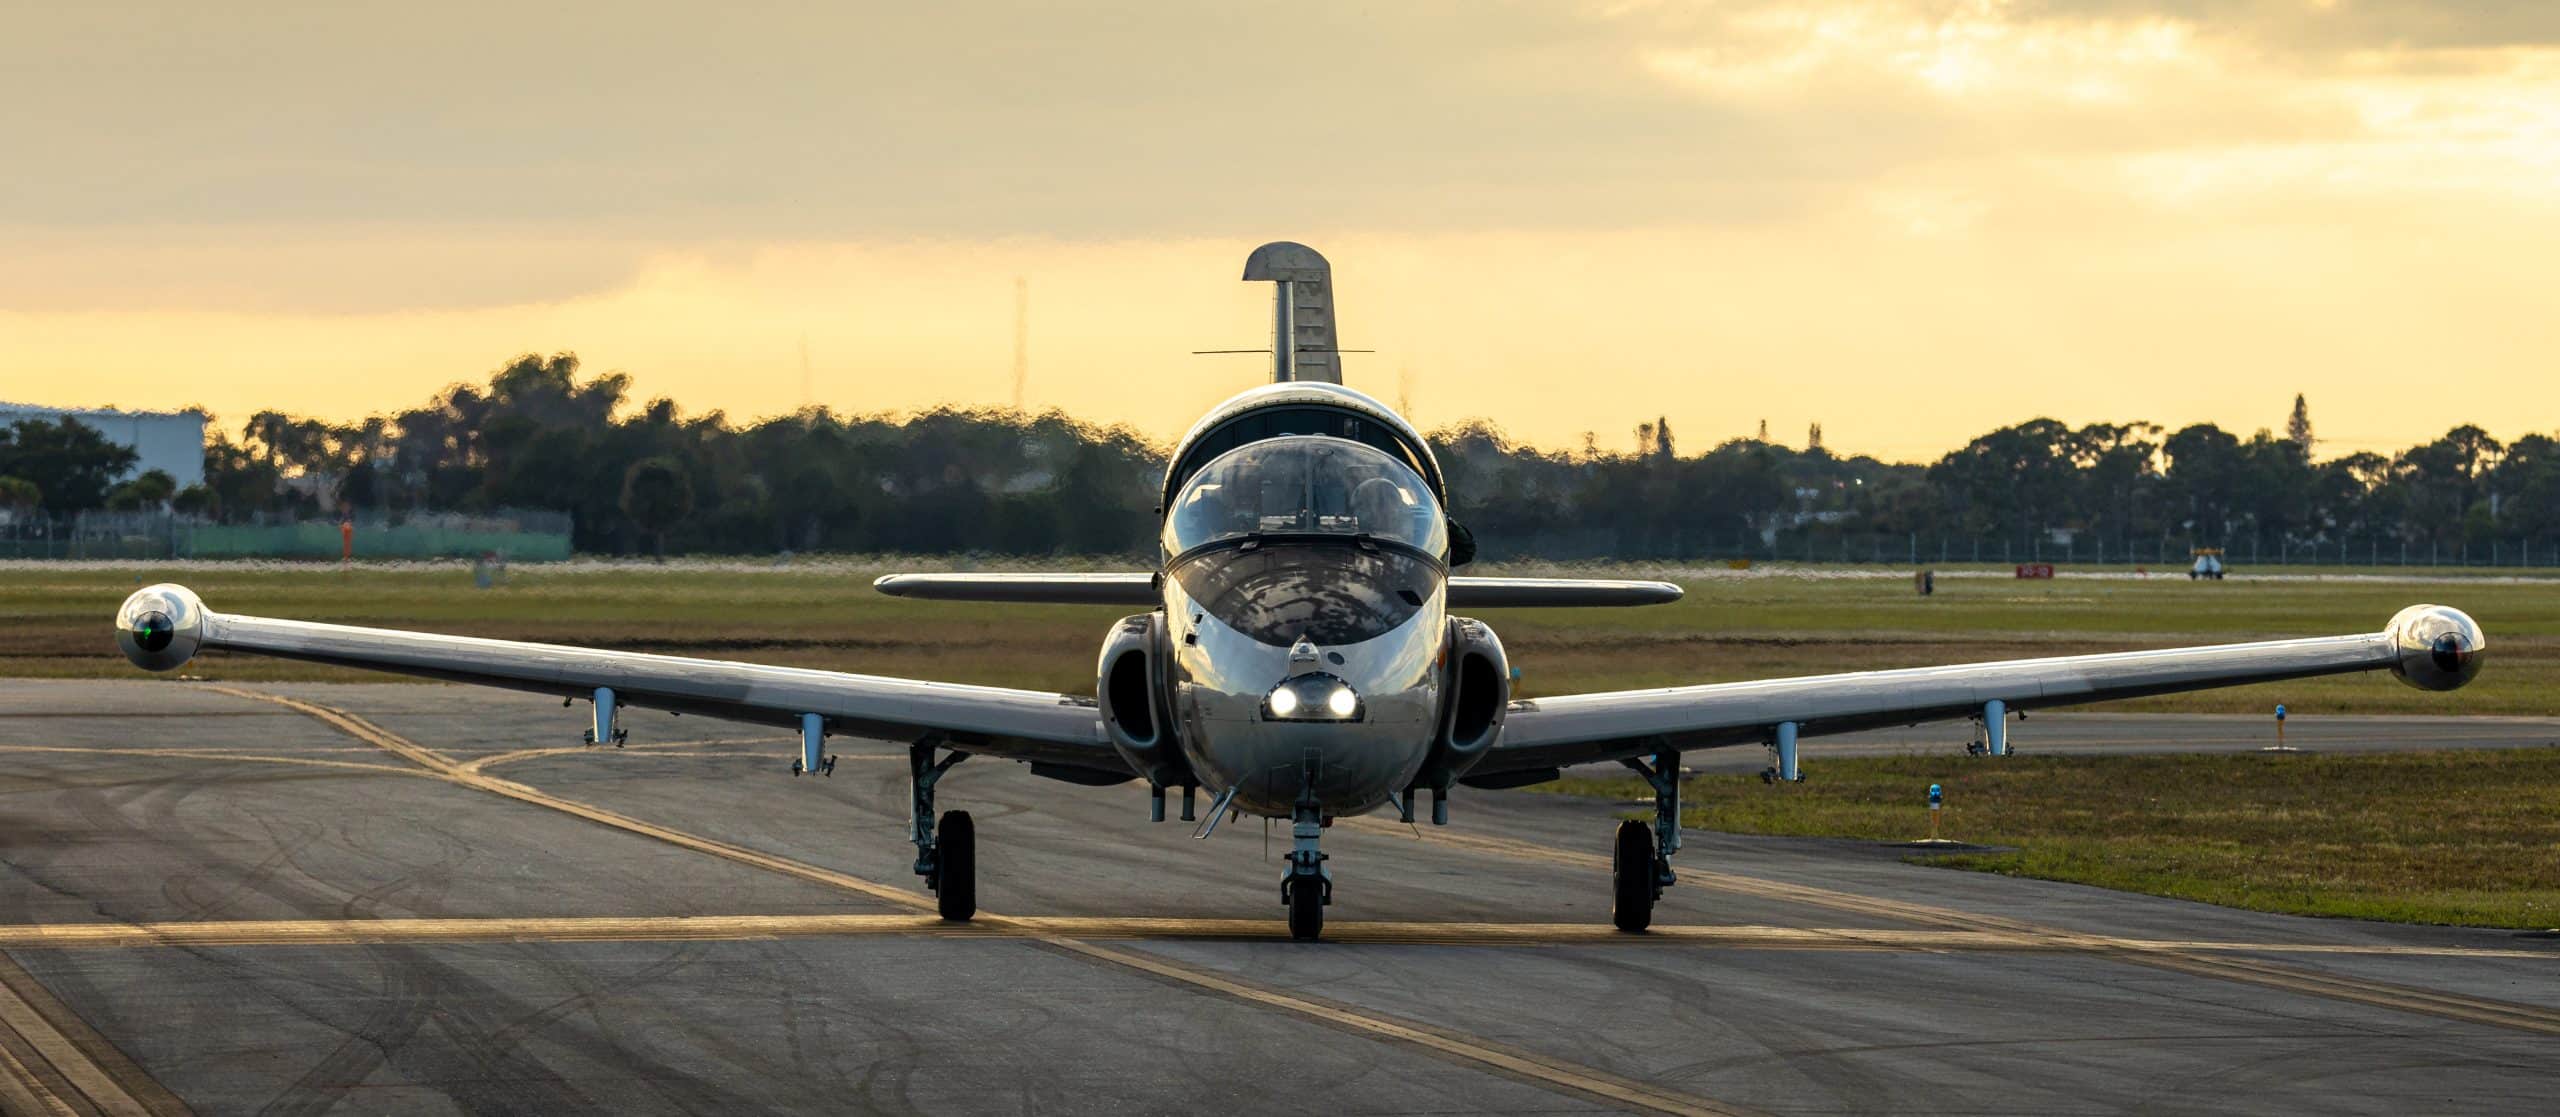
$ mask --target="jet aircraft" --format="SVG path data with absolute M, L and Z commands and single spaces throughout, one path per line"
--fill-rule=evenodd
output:
M 336 625 L 214 612 L 188 588 L 164 583 L 134 592 L 116 613 L 117 643 L 135 665 L 166 672 L 206 648 L 248 652 L 590 700 L 589 743 L 621 742 L 626 707 L 699 714 L 797 729 L 802 742 L 793 773 L 832 771 L 825 738 L 849 734 L 908 743 L 914 864 L 947 920 L 968 920 L 976 911 L 975 828 L 966 810 L 936 814 L 936 781 L 970 756 L 1026 762 L 1034 774 L 1088 787 L 1144 781 L 1157 822 L 1179 788 L 1182 820 L 1194 821 L 1198 793 L 1212 796 L 1199 836 L 1238 812 L 1290 821 L 1293 844 L 1279 894 L 1294 938 L 1317 939 L 1335 884 L 1320 842 L 1333 819 L 1387 808 L 1409 823 L 1423 794 L 1432 825 L 1446 825 L 1453 788 L 1512 788 L 1555 779 L 1566 766 L 1618 761 L 1653 787 L 1653 819 L 1624 821 L 1615 833 L 1612 922 L 1625 932 L 1646 929 L 1681 845 L 1679 768 L 1684 751 L 1765 745 L 1775 778 L 1797 780 L 1800 739 L 1885 726 L 1972 719 L 1988 754 L 2007 755 L 2007 721 L 2038 708 L 2373 669 L 2430 691 L 2460 688 L 2480 671 L 2486 644 L 2475 621 L 2452 607 L 2414 604 L 2367 634 L 1515 699 L 1509 661 L 1494 629 L 1460 610 L 1541 606 L 1624 606 L 1674 601 L 1682 591 L 1663 582 L 1459 576 L 1476 548 L 1450 514 L 1444 477 L 1423 435 L 1383 403 L 1341 385 L 1327 263 L 1311 249 L 1284 241 L 1254 251 L 1244 278 L 1276 283 L 1272 380 L 1221 403 L 1179 440 L 1162 483 L 1156 568 L 1115 574 L 907 574 L 879 578 L 877 590 L 905 597 L 1006 602 L 1109 603 L 1143 609 L 1103 633 L 1094 693 L 1057 694 L 724 661 Z

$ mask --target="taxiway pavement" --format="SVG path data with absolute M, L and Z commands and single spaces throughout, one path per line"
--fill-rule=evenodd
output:
M 1618 805 L 1530 794 L 1459 792 L 1449 829 L 1347 819 L 1327 836 L 1337 895 L 1324 944 L 1286 942 L 1277 901 L 1282 840 L 1248 818 L 1197 842 L 1182 823 L 1148 824 L 1141 790 L 1070 787 L 982 758 L 955 768 L 940 796 L 978 819 L 982 919 L 963 929 L 933 921 L 908 863 L 904 749 L 841 739 L 833 778 L 790 776 L 791 738 L 762 728 L 634 711 L 628 749 L 578 747 L 585 709 L 503 692 L 405 684 L 234 686 L 158 681 L 0 682 L 0 1112 L 61 1113 L 1417 1112 L 1934 1113 L 2535 1112 L 2560 1090 L 2560 947 L 2502 933 L 2267 916 L 2073 886 L 1920 868 L 1866 844 L 1691 834 L 1653 936 L 1607 934 L 1607 841 Z M 2497 719 L 2304 719 L 2288 735 L 2305 747 L 2532 747 L 2554 739 L 2553 725 Z M 2022 748 L 2149 748 L 2219 739 L 2250 749 L 2247 725 L 2211 719 L 2055 715 L 2021 728 Z M 1807 748 L 1960 751 L 1962 730 Z

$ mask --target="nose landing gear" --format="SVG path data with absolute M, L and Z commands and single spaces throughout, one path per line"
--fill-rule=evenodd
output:
M 1310 941 L 1320 938 L 1326 906 L 1331 902 L 1332 878 L 1322 864 L 1328 858 L 1320 849 L 1320 840 L 1326 821 L 1312 791 L 1314 762 L 1310 761 L 1303 791 L 1293 810 L 1293 848 L 1288 856 L 1289 868 L 1281 889 L 1283 903 L 1288 906 L 1288 924 L 1293 940 Z

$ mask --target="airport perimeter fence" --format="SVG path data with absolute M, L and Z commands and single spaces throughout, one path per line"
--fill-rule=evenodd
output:
M 398 517 L 355 517 L 351 537 L 337 520 L 302 520 L 228 525 L 165 512 L 91 512 L 65 518 L 19 517 L 0 524 L 0 559 L 106 560 L 237 559 L 335 561 L 350 550 L 357 559 L 476 558 L 490 553 L 512 562 L 562 561 L 571 557 L 571 517 L 564 513 L 529 509 L 482 514 L 432 513 Z
M 2120 541 L 2078 537 L 2058 542 L 2046 536 L 2024 539 L 1791 530 L 1770 537 L 1754 532 L 1713 535 L 1665 529 L 1664 537 L 1630 538 L 1607 530 L 1584 529 L 1501 536 L 1479 533 L 1482 554 L 1491 561 L 1586 561 L 1888 565 L 1905 567 L 2051 565 L 2059 567 L 2184 572 L 2193 565 L 2198 547 L 2217 547 L 2230 569 L 2319 566 L 2333 568 L 2560 568 L 2560 538 L 2514 538 L 2464 544 L 2434 545 L 2379 538 L 2264 543 L 2245 539 L 2215 545 L 2183 538 Z
M 2192 566 L 2198 548 L 2214 547 L 2229 568 L 2307 566 L 2366 568 L 2476 567 L 2481 568 L 2560 567 L 2560 539 L 2508 539 L 2446 545 L 2380 539 L 2267 543 L 2244 539 L 2215 545 L 2189 540 L 2028 540 L 1846 534 L 1783 536 L 1773 542 L 1744 536 L 1727 553 L 1705 557 L 1833 564 L 1886 564 L 1916 566 L 2052 564 L 2181 572 Z

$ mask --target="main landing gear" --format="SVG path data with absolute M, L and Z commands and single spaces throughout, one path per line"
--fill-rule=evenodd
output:
M 1631 757 L 1621 761 L 1642 776 L 1655 792 L 1655 816 L 1651 826 L 1634 819 L 1622 821 L 1616 835 L 1613 854 L 1613 925 L 1622 932 L 1641 932 L 1649 928 L 1656 900 L 1677 879 L 1667 859 L 1681 848 L 1679 788 L 1679 753 L 1668 750 L 1656 753 L 1650 761 Z
M 935 754 L 942 744 L 939 738 L 929 737 L 910 746 L 912 840 L 919 852 L 913 871 L 924 878 L 927 886 L 936 896 L 939 916 L 948 921 L 967 922 L 976 912 L 974 823 L 966 810 L 942 813 L 938 828 L 934 816 L 934 786 L 947 771 L 970 755 L 954 749 L 937 761 Z

